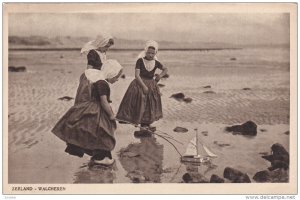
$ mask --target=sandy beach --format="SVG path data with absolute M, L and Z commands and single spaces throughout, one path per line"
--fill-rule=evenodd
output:
M 180 162 L 180 156 L 167 141 L 157 136 L 136 138 L 133 133 L 139 128 L 124 124 L 118 124 L 116 135 L 117 144 L 112 154 L 116 161 L 113 167 L 92 167 L 88 165 L 90 158 L 86 155 L 82 158 L 75 157 L 65 153 L 65 143 L 51 133 L 51 129 L 59 119 L 74 103 L 74 99 L 67 101 L 58 99 L 64 96 L 68 96 L 74 98 L 81 74 L 86 66 L 85 58 L 75 51 L 43 51 L 39 52 L 31 51 L 9 51 L 9 66 L 26 66 L 26 72 L 9 72 L 8 100 L 8 183 L 131 183 L 136 182 L 159 183 L 184 183 L 183 177 L 185 173 L 199 174 L 209 180 L 213 174 L 223 178 L 224 169 L 229 166 L 249 175 L 252 183 L 254 174 L 270 167 L 270 163 L 260 156 L 271 153 L 271 146 L 275 143 L 279 143 L 289 152 L 289 141 L 290 85 L 289 50 L 280 48 L 278 49 L 250 49 L 215 51 L 203 51 L 181 52 L 163 51 L 159 52 L 159 60 L 169 68 L 170 77 L 161 81 L 161 88 L 164 118 L 154 123 L 158 131 L 166 133 L 182 143 L 173 142 L 181 154 L 185 153 L 186 146 L 195 135 L 194 129 L 197 128 L 201 141 L 214 153 L 218 156 L 208 164 L 200 166 L 194 166 L 186 164 Z M 108 57 L 118 60 L 124 67 L 125 79 L 120 79 L 116 84 L 111 85 L 113 106 L 116 111 L 128 86 L 134 77 L 134 68 L 137 52 L 133 51 L 109 51 Z M 251 137 L 237 135 L 224 131 L 227 126 L 242 124 L 250 120 L 257 124 L 257 136 Z M 186 97 L 192 98 L 192 102 L 188 103 L 175 100 L 171 95 L 179 92 L 184 93 Z M 189 132 L 181 133 L 172 131 L 177 126 L 187 128 Z M 231 182 L 225 179 L 225 183 Z

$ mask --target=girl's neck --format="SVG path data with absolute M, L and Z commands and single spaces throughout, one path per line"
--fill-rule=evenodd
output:
M 150 61 L 155 59 L 149 59 L 146 57 L 144 57 L 144 59 Z

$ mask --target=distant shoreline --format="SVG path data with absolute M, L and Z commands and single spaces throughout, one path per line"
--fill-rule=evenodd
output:
M 82 49 L 80 48 L 9 48 L 9 51 L 79 51 Z M 172 48 L 163 48 L 159 50 L 162 51 L 209 51 L 228 50 L 239 50 L 243 48 L 180 48 L 176 49 Z M 123 48 L 121 49 L 110 49 L 110 51 L 141 51 L 141 49 L 132 49 L 134 48 L 128 49 Z

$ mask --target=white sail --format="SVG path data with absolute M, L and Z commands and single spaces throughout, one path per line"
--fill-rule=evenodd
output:
M 197 138 L 195 137 L 188 143 L 186 151 L 184 155 L 185 156 L 190 156 L 207 157 L 217 157 L 217 155 L 216 155 L 210 151 L 207 147 L 200 142 L 201 143 L 197 145 Z

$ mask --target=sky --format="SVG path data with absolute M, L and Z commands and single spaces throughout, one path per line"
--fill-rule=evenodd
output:
M 61 36 L 85 36 L 92 37 L 103 31 L 108 32 L 117 38 L 136 40 L 143 39 L 141 40 L 149 39 L 182 42 L 217 42 L 239 44 L 268 44 L 289 43 L 289 15 L 284 13 L 246 13 L 242 14 L 234 13 L 226 13 L 222 14 L 218 13 L 19 13 L 15 14 L 9 14 L 8 22 L 9 30 L 9 35 L 20 36 L 24 36 L 37 35 L 50 37 Z

